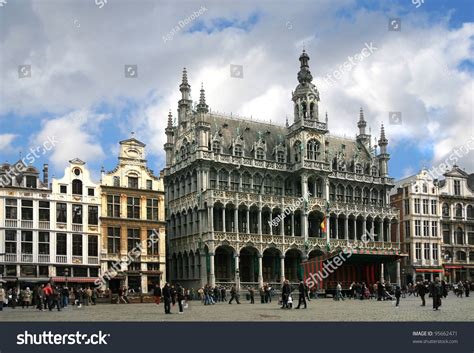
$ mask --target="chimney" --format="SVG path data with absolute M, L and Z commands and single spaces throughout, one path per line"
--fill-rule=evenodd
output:
M 44 164 L 43 167 L 43 183 L 47 188 L 49 184 L 48 171 L 48 164 Z

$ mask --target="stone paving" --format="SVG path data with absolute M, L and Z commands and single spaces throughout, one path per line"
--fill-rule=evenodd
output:
M 420 307 L 421 299 L 413 296 L 401 299 L 400 307 L 396 309 L 394 301 L 358 300 L 348 300 L 337 302 L 329 298 L 312 300 L 308 304 L 308 309 L 293 310 L 285 310 L 280 308 L 276 300 L 268 304 L 251 304 L 242 296 L 241 304 L 218 303 L 211 306 L 204 306 L 200 301 L 190 301 L 189 307 L 183 314 L 179 315 L 177 305 L 172 308 L 172 315 L 165 315 L 163 304 L 102 304 L 79 308 L 71 306 L 60 312 L 54 311 L 39 312 L 35 309 L 5 308 L 0 314 L 0 321 L 151 321 L 391 321 L 474 321 L 474 297 L 464 298 L 457 298 L 452 295 L 443 300 L 443 304 L 439 311 L 433 311 L 431 298 L 427 298 L 427 307 Z M 297 303 L 297 294 L 294 299 Z

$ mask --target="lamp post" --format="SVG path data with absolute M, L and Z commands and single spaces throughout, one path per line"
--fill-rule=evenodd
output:
M 68 282 L 69 270 L 67 267 L 64 272 L 65 278 L 65 284 L 67 288 L 68 286 Z

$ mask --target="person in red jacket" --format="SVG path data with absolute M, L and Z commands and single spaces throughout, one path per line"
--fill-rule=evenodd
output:
M 48 309 L 51 309 L 52 303 L 52 292 L 53 294 L 52 288 L 50 283 L 48 283 L 44 289 L 45 301 L 45 307 L 46 305 Z

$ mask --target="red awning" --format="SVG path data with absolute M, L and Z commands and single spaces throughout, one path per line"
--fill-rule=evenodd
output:
M 67 280 L 68 283 L 93 283 L 97 280 L 101 280 L 97 277 L 68 277 Z M 66 277 L 53 277 L 50 279 L 54 282 L 60 283 L 62 282 L 66 282 Z
M 442 269 L 418 269 L 418 268 L 414 270 L 417 272 L 434 273 L 441 273 L 445 271 Z
M 445 265 L 443 266 L 447 269 L 462 269 L 463 267 L 464 266 L 452 265 Z

